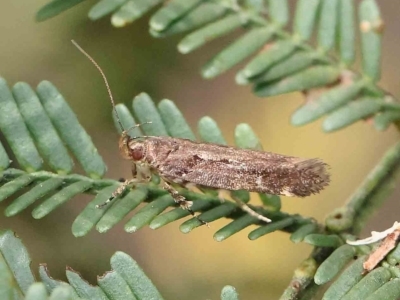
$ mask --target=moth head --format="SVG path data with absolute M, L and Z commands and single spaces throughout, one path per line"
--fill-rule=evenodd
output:
M 143 142 L 143 140 L 139 140 L 131 137 L 124 131 L 121 136 L 120 138 L 119 145 L 120 152 L 123 158 L 129 160 L 138 161 L 142 161 L 146 156 L 146 148 Z

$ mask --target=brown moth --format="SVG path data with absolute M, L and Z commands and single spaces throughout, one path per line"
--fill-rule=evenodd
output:
M 213 188 L 223 191 L 246 190 L 250 192 L 266 193 L 277 195 L 304 197 L 320 192 L 330 181 L 330 177 L 327 171 L 327 164 L 318 159 L 306 159 L 267 152 L 207 143 L 202 143 L 180 138 L 151 136 L 130 137 L 124 129 L 119 119 L 115 104 L 106 77 L 95 61 L 78 45 L 72 41 L 77 48 L 90 59 L 100 72 L 105 82 L 119 124 L 122 130 L 122 134 L 119 141 L 119 147 L 122 157 L 133 162 L 133 170 L 134 178 L 126 181 L 113 193 L 112 197 L 97 207 L 102 207 L 121 194 L 132 184 L 149 181 L 152 174 L 157 174 L 162 180 L 163 188 L 167 190 L 181 207 L 187 210 L 194 216 L 194 212 L 190 208 L 193 202 L 186 200 L 173 186 L 193 186 Z M 270 222 L 271 220 L 257 213 L 244 203 L 238 199 L 233 198 L 246 212 L 263 221 Z M 207 223 L 199 219 L 203 224 Z M 139 124 L 134 127 L 143 125 Z

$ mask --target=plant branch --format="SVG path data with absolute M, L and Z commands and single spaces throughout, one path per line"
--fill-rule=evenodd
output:
M 252 224 L 262 225 L 250 233 L 249 238 L 256 239 L 269 233 L 278 230 L 290 233 L 297 232 L 306 225 L 313 224 L 313 231 L 317 228 L 322 228 L 322 224 L 317 224 L 312 218 L 308 218 L 295 214 L 290 214 L 279 211 L 271 211 L 261 207 L 249 205 L 250 207 L 259 213 L 272 219 L 273 223 L 265 224 L 246 214 L 231 202 L 222 203 L 217 196 L 210 194 L 203 194 L 190 191 L 186 189 L 181 189 L 180 193 L 189 200 L 194 202 L 193 209 L 202 213 L 201 218 L 208 222 L 224 217 L 234 220 L 215 234 L 214 238 L 221 241 Z M 8 169 L 0 173 L 0 179 L 4 184 L 2 188 L 4 198 L 15 192 L 15 188 L 20 186 L 14 183 L 19 179 L 25 186 L 32 183 L 42 183 L 57 180 L 68 186 L 76 184 L 87 184 L 90 188 L 80 190 L 81 193 L 95 194 L 105 199 L 121 183 L 111 179 L 94 179 L 77 174 L 67 175 L 62 175 L 44 171 L 29 173 L 16 169 Z M 150 227 L 156 229 L 180 218 L 186 217 L 188 212 L 179 208 L 166 212 L 158 216 L 168 206 L 173 207 L 177 206 L 167 192 L 158 186 L 156 178 L 154 182 L 138 185 L 121 199 L 116 201 L 134 201 L 136 206 L 142 201 L 155 203 L 150 208 L 161 210 L 151 219 Z M 34 210 L 34 216 L 38 218 L 42 217 L 64 202 L 58 201 L 50 201 L 49 207 L 45 208 L 40 206 Z M 198 219 L 192 218 L 181 225 L 182 232 L 188 232 L 201 225 Z M 13 215 L 29 206 L 24 204 L 12 205 L 11 206 L 16 212 L 9 215 Z M 97 229 L 103 231 L 109 230 L 110 223 L 105 227 L 104 222 Z M 146 218 L 141 221 L 137 221 L 138 217 L 133 224 L 142 223 L 147 224 Z M 101 200 L 95 200 L 88 204 L 88 208 Z M 23 182 L 24 178 L 30 178 Z M 79 229 L 80 232 L 87 232 Z M 138 229 L 136 225 L 131 225 Z
M 380 161 L 370 173 L 358 189 L 354 193 L 343 207 L 338 208 L 329 215 L 326 220 L 326 225 L 328 229 L 334 232 L 349 232 L 357 235 L 365 224 L 366 220 L 381 204 L 389 193 L 393 190 L 400 167 L 400 142 L 399 142 L 386 152 Z

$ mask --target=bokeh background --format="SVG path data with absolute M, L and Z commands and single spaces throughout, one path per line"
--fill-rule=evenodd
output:
M 93 66 L 70 43 L 71 38 L 77 40 L 98 62 L 106 72 L 116 100 L 130 105 L 132 98 L 140 92 L 146 92 L 157 101 L 166 98 L 174 100 L 194 129 L 201 116 L 209 115 L 219 123 L 228 141 L 232 144 L 235 125 L 244 121 L 250 124 L 263 142 L 264 150 L 305 157 L 320 157 L 331 165 L 332 184 L 321 194 L 303 199 L 283 198 L 283 210 L 315 217 L 319 221 L 323 221 L 325 215 L 342 204 L 358 186 L 388 148 L 398 140 L 398 133 L 393 126 L 382 134 L 366 123 L 360 122 L 336 133 L 323 134 L 320 121 L 297 129 L 289 125 L 289 116 L 303 101 L 302 94 L 296 93 L 261 99 L 252 95 L 250 88 L 237 86 L 234 81 L 235 69 L 211 81 L 203 80 L 199 74 L 200 67 L 218 50 L 234 39 L 237 33 L 212 43 L 190 55 L 180 55 L 175 48 L 181 36 L 164 39 L 154 39 L 148 35 L 148 15 L 135 23 L 122 29 L 112 28 L 108 17 L 92 23 L 87 17 L 87 12 L 96 1 L 89 0 L 49 21 L 36 23 L 33 16 L 48 0 L 22 1 L 2 0 L 0 6 L 0 74 L 12 85 L 21 80 L 35 86 L 44 79 L 52 81 L 59 89 L 91 136 L 108 165 L 107 178 L 130 177 L 130 166 L 119 157 L 117 142 L 118 137 L 111 121 L 111 108 L 102 79 Z M 51 273 L 56 278 L 65 279 L 65 265 L 78 270 L 90 282 L 94 283 L 97 276 L 110 269 L 109 258 L 116 250 L 125 251 L 137 261 L 167 299 L 218 299 L 222 286 L 229 284 L 235 286 L 243 299 L 277 299 L 291 278 L 294 268 L 309 254 L 311 247 L 305 244 L 292 244 L 285 233 L 274 233 L 253 242 L 247 239 L 249 228 L 221 243 L 213 241 L 212 234 L 228 221 L 222 220 L 211 225 L 211 229 L 202 227 L 187 235 L 178 232 L 178 222 L 157 230 L 144 229 L 134 234 L 124 233 L 122 224 L 103 235 L 95 231 L 82 238 L 72 237 L 71 225 L 75 217 L 92 197 L 82 196 L 74 199 L 42 220 L 33 220 L 29 210 L 13 218 L 0 217 L 2 227 L 16 231 L 30 251 L 33 268 L 36 272 L 39 263 L 46 262 Z M 386 27 L 383 43 L 383 68 L 381 86 L 395 95 L 399 95 L 399 24 L 400 7 L 397 1 L 379 1 Z M 380 230 L 388 227 L 399 218 L 398 188 L 379 212 L 373 216 L 363 234 L 367 235 L 370 230 Z M 1 203 L 2 211 L 9 202 Z

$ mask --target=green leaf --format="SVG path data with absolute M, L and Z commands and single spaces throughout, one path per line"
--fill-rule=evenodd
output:
M 366 98 L 351 102 L 347 105 L 340 108 L 331 114 L 329 116 L 323 123 L 323 130 L 327 132 L 331 132 L 340 129 L 360 120 L 373 114 L 377 112 L 381 109 L 381 105 L 378 99 L 370 99 Z
M 36 21 L 40 22 L 51 18 L 67 10 L 84 1 L 85 0 L 53 0 L 53 1 L 49 3 L 44 6 L 37 12 L 36 17 Z
M 166 29 L 173 22 L 195 7 L 200 4 L 204 0 L 173 0 L 168 3 L 168 5 L 162 8 L 154 14 L 151 18 L 149 23 L 151 28 L 157 31 L 161 31 Z
M 340 275 L 337 280 L 332 283 L 325 293 L 322 299 L 327 300 L 342 299 L 343 296 L 349 291 L 363 278 L 364 274 L 364 269 L 363 265 L 367 258 L 368 257 L 364 255 L 359 257 L 348 266 Z
M 233 221 L 219 230 L 214 234 L 214 239 L 219 242 L 220 242 L 230 237 L 234 234 L 244 229 L 253 224 L 259 223 L 258 222 L 258 220 L 254 217 L 251 216 L 247 214 L 246 214 L 242 216 Z M 207 222 L 206 218 L 201 220 L 203 220 Z
M 59 173 L 64 174 L 70 173 L 72 170 L 73 164 L 68 152 L 50 121 L 41 104 L 37 96 L 28 84 L 21 82 L 14 85 L 13 90 L 14 99 L 17 103 L 20 112 L 23 117 L 30 132 L 33 136 L 40 152 L 44 157 L 52 169 Z
M 237 206 L 231 202 L 227 202 L 222 204 L 203 213 L 199 215 L 199 218 L 205 222 L 210 223 L 223 217 L 227 217 L 230 215 L 236 210 Z M 193 230 L 193 229 L 202 225 L 198 219 L 193 218 L 183 223 L 180 227 L 181 232 L 186 233 L 187 233 Z
M 46 300 L 48 299 L 48 295 L 45 287 L 43 283 L 38 283 L 33 283 L 29 288 L 26 294 L 25 299 L 26 300 Z
M 1 299 L 13 299 L 14 295 L 17 294 L 18 296 L 18 290 L 14 289 L 13 284 L 14 281 L 12 272 L 9 268 L 3 256 L 4 255 L 0 255 L 0 280 L 1 278 L 0 285 L 0 293 Z
M 321 285 L 326 283 L 332 280 L 346 265 L 346 264 L 352 260 L 355 254 L 355 250 L 354 247 L 347 245 L 343 245 L 336 249 L 319 267 L 314 277 L 315 284 Z
M 90 182 L 84 181 L 79 181 L 69 185 L 65 187 L 59 192 L 55 194 L 48 198 L 36 207 L 32 212 L 32 216 L 36 219 L 41 219 L 66 202 L 71 199 L 75 196 L 84 192 L 90 189 L 94 185 Z
M 106 294 L 110 299 L 115 299 L 138 300 L 133 293 L 129 287 L 127 283 L 121 276 L 118 272 L 108 272 L 98 279 L 98 283 L 101 288 Z
M 74 293 L 71 287 L 67 286 L 59 286 L 54 289 L 48 299 L 51 300 L 78 300 L 81 299 L 77 297 Z
M 288 5 L 287 0 L 268 0 L 268 6 L 270 18 L 271 18 L 272 22 L 278 25 L 283 27 L 284 26 L 288 23 L 289 19 L 289 9 Z
M 318 230 L 318 228 L 317 224 L 313 223 L 309 223 L 311 224 L 307 224 L 303 225 L 291 234 L 290 239 L 292 242 L 297 243 L 302 242 L 307 235 L 314 233 Z
M 14 180 L 6 183 L 0 187 L 0 201 L 2 201 L 6 199 L 21 189 L 25 187 L 31 183 L 34 179 L 34 177 L 26 174 L 26 175 L 19 176 Z M 2 172 L 2 176 L 4 179 L 8 176 L 5 175 L 7 171 L 3 171 L 5 172 Z
M 315 66 L 306 70 L 299 72 L 280 80 L 273 82 L 264 83 L 256 84 L 254 90 L 257 96 L 264 97 L 287 93 L 300 90 L 304 90 L 326 85 L 330 84 L 336 81 L 340 75 L 340 71 L 339 69 L 327 66 Z
M 275 231 L 284 229 L 285 228 L 290 226 L 295 223 L 295 219 L 293 218 L 287 218 L 285 219 L 271 222 L 270 224 L 264 225 L 256 229 L 249 233 L 249 236 L 248 236 L 250 240 L 254 240 L 259 238 L 267 234 L 271 233 Z
M 223 50 L 216 56 L 205 65 L 202 69 L 202 73 L 203 77 L 209 79 L 221 74 L 229 69 L 249 56 L 259 49 L 271 38 L 273 33 L 271 29 L 267 27 L 268 28 L 257 28 L 253 29 L 235 42 Z
M 78 295 L 83 298 L 88 299 L 108 300 L 109 299 L 105 293 L 100 287 L 89 284 L 86 280 L 82 279 L 81 275 L 70 268 L 67 267 L 66 276 L 68 280 L 70 285 L 74 288 Z
M 317 14 L 318 8 L 320 4 L 320 0 L 298 0 L 296 6 L 296 12 L 294 22 L 294 31 L 298 37 L 304 40 L 308 40 L 311 37 Z
M 167 131 L 161 117 L 154 103 L 150 97 L 146 93 L 142 93 L 134 98 L 133 103 L 133 109 L 138 119 L 141 123 L 150 122 L 152 124 L 142 126 L 141 128 L 146 135 L 153 136 L 168 136 Z
M 387 256 L 386 258 L 387 262 L 391 265 L 395 265 L 399 263 L 397 262 L 400 262 L 400 244 L 398 244 L 395 248 L 395 249 L 390 252 Z
M 289 76 L 305 69 L 312 65 L 315 59 L 315 54 L 311 54 L 306 52 L 298 51 L 293 53 L 286 59 L 276 63 L 269 68 L 258 76 L 250 79 L 252 81 L 256 84 L 266 82 L 270 82 L 279 79 L 285 78 Z M 244 82 L 245 85 L 249 82 Z M 243 73 L 239 73 L 239 75 Z M 236 79 L 240 79 L 240 77 Z
M 279 211 L 281 208 L 281 200 L 279 196 L 275 195 L 266 194 L 262 194 L 260 193 L 259 195 L 260 199 L 265 207 L 270 210 L 275 211 Z
M 79 122 L 76 116 L 54 85 L 47 81 L 42 81 L 37 88 L 37 93 L 44 108 L 47 114 L 63 140 L 76 157 L 88 175 L 94 178 L 99 178 L 103 176 L 106 170 L 106 166 L 89 136 Z
M 363 72 L 372 80 L 377 82 L 380 78 L 381 48 L 381 40 L 382 36 L 383 22 L 380 16 L 379 8 L 374 0 L 363 0 L 360 5 L 359 12 L 361 35 L 361 44 L 363 63 Z
M 2 109 L 0 111 L 0 129 L 11 148 L 20 166 L 29 172 L 38 171 L 42 166 L 42 161 L 20 113 L 16 103 L 7 85 L 6 81 L 2 78 L 0 78 L 0 105 Z
M 394 121 L 398 121 L 400 118 L 400 112 L 398 111 L 385 111 L 379 114 L 374 117 L 374 125 L 377 130 L 382 131 L 386 130 Z
M 194 32 L 188 35 L 178 43 L 178 49 L 181 53 L 185 54 L 190 52 L 217 38 L 224 36 L 229 33 L 233 31 L 243 25 L 244 25 L 244 21 L 243 17 L 235 14 L 232 14 L 201 28 Z
M 264 50 L 248 63 L 242 71 L 244 77 L 250 78 L 258 75 L 268 69 L 273 65 L 285 59 L 295 51 L 295 44 L 290 41 L 282 41 L 280 42 L 272 43 Z
M 369 273 L 356 284 L 342 299 L 344 300 L 361 299 L 365 299 L 381 287 L 390 280 L 391 274 L 389 270 L 383 267 L 378 268 L 373 270 Z
M 164 123 L 168 129 L 168 133 L 173 137 L 182 138 L 193 140 L 195 140 L 195 136 L 194 134 L 188 125 L 181 112 L 171 100 L 163 99 L 158 105 L 158 109 L 162 119 Z
M 235 142 L 237 146 L 237 147 L 242 148 L 260 150 L 262 150 L 262 146 L 261 143 L 250 126 L 247 124 L 243 123 L 238 125 L 237 126 L 235 130 Z
M 347 65 L 351 65 L 354 61 L 355 57 L 355 32 L 354 7 L 354 1 L 343 0 L 339 0 L 339 14 L 338 18 L 339 32 L 339 45 L 340 57 L 341 61 Z
M 337 21 L 338 9 L 338 0 L 331 0 L 329 1 L 322 1 L 321 6 L 321 10 L 319 18 L 318 43 L 321 48 L 325 51 L 327 51 L 333 48 L 335 44 L 336 38 L 335 40 L 336 34 Z
M 207 116 L 202 118 L 201 118 L 198 124 L 198 131 L 200 136 L 202 140 L 209 143 L 213 143 L 217 144 L 226 145 L 226 142 L 222 134 L 222 133 L 217 124 L 213 119 Z
M 26 193 L 15 200 L 6 208 L 5 213 L 6 216 L 13 216 L 17 214 L 22 211 L 37 200 L 46 195 L 54 191 L 63 184 L 63 180 L 60 178 L 52 178 L 40 183 L 31 189 L 29 193 Z
M 130 23 L 131 23 L 142 16 L 152 8 L 163 1 L 161 0 L 129 0 L 124 4 L 112 15 L 111 22 L 115 27 L 123 27 Z
M 123 104 L 117 104 L 115 108 L 116 112 L 112 114 L 115 127 L 116 127 L 119 134 L 123 134 L 122 133 L 123 130 L 127 130 L 129 136 L 133 137 L 137 136 L 141 136 L 142 134 L 139 128 L 140 127 L 135 127 L 136 123 L 132 115 L 127 107 Z M 122 129 L 119 122 L 120 120 L 122 127 Z M 118 113 L 118 118 L 117 116 Z M 119 117 L 119 121 L 118 120 Z
M 329 235 L 313 233 L 308 235 L 304 238 L 304 242 L 319 247 L 334 247 L 334 248 L 338 247 L 341 243 L 341 242 L 340 238 L 336 235 Z
M 364 82 L 358 82 L 348 85 L 340 85 L 329 90 L 318 97 L 309 101 L 304 105 L 295 111 L 291 118 L 291 123 L 296 126 L 303 125 L 311 122 L 327 114 L 344 105 L 355 98 L 357 96 L 364 85 Z
M 10 163 L 10 159 L 7 154 L 5 149 L 1 142 L 0 143 L 0 172 L 7 168 L 8 167 Z
M 50 296 L 49 300 L 73 300 L 78 299 L 77 297 L 70 286 L 57 286 L 52 292 Z
M 92 20 L 96 20 L 101 18 L 111 13 L 121 6 L 127 2 L 127 0 L 101 0 L 95 4 L 91 9 L 89 12 L 88 17 Z
M 200 5 L 178 20 L 166 29 L 162 31 L 158 31 L 150 28 L 150 34 L 155 37 L 165 37 L 194 29 L 214 21 L 225 15 L 226 8 L 220 5 L 212 3 L 205 3 Z
M 27 250 L 18 237 L 11 231 L 7 230 L 0 233 L 0 250 L 2 258 L 2 262 L 1 266 L 3 270 L 10 273 L 8 277 L 9 281 L 9 285 L 13 287 L 17 293 L 17 294 L 26 293 L 30 285 L 34 283 L 35 280 L 32 272 L 30 269 L 31 260 L 27 251 Z M 4 296 L 4 290 L 2 289 L 2 293 Z M 4 261 L 7 265 L 7 268 L 4 264 Z M 0 285 L 4 288 L 7 286 Z M 5 275 L 7 273 L 1 273 Z
M 151 205 L 146 206 L 141 209 L 126 223 L 125 227 L 125 231 L 130 233 L 135 232 L 151 222 L 151 220 L 164 211 L 168 206 L 173 206 L 175 202 L 171 196 L 168 194 L 158 198 L 153 201 Z
M 376 299 L 383 300 L 394 300 L 399 299 L 400 295 L 400 280 L 399 278 L 395 278 L 390 281 L 386 283 L 368 297 L 367 296 L 366 300 L 372 300 Z
M 96 208 L 96 205 L 100 205 L 104 203 L 116 189 L 118 185 L 113 185 L 108 187 L 107 187 L 100 191 L 97 195 L 83 210 L 77 217 L 73 223 L 72 228 L 72 232 L 76 237 L 80 237 L 86 235 L 96 224 L 102 217 L 110 206 L 107 206 L 101 209 Z
M 135 295 L 137 299 L 145 299 L 162 300 L 163 298 L 155 287 L 151 280 L 147 277 L 143 271 L 138 265 L 131 257 L 126 254 L 122 252 L 116 252 L 111 259 L 111 266 L 115 272 L 117 272 L 123 278 Z
M 150 229 L 157 229 L 170 223 L 190 215 L 190 213 L 186 210 L 184 210 L 179 207 L 161 214 L 153 219 L 149 225 Z M 191 206 L 192 211 L 196 212 L 201 211 L 205 211 L 215 206 L 215 201 L 210 200 L 202 202 L 198 201 L 194 202 L 192 208 Z M 188 231 L 181 230 L 186 234 Z M 202 225 L 199 221 L 198 226 Z M 194 218 L 190 220 L 198 220 Z
M 135 189 L 131 192 L 121 199 L 115 201 L 118 201 L 117 205 L 111 206 L 100 219 L 97 224 L 96 227 L 97 230 L 102 233 L 106 232 L 110 229 L 144 201 L 148 195 L 148 190 L 142 187 L 138 187 L 140 188 Z
M 48 293 L 50 293 L 56 288 L 60 286 L 67 286 L 68 284 L 60 280 L 57 280 L 50 276 L 49 272 L 48 271 L 47 264 L 40 264 L 39 267 L 39 275 L 41 280 L 44 284 Z

